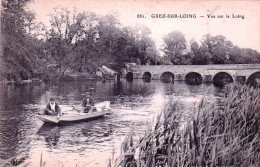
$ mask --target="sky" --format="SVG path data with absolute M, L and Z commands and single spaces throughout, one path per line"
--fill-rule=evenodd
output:
M 123 1 L 111 0 L 100 0 L 96 1 L 90 0 L 35 0 L 29 4 L 28 8 L 35 12 L 37 20 L 42 22 L 47 25 L 49 18 L 48 14 L 53 11 L 53 8 L 58 6 L 70 9 L 76 8 L 78 12 L 85 11 L 92 11 L 98 14 L 103 15 L 115 12 L 119 14 L 119 19 L 123 26 L 134 26 L 140 24 L 145 25 L 151 29 L 151 37 L 155 42 L 158 49 L 159 49 L 163 43 L 163 37 L 173 31 L 179 31 L 183 33 L 187 41 L 193 40 L 200 41 L 203 35 L 207 34 L 216 35 L 223 35 L 235 45 L 237 45 L 242 48 L 251 48 L 260 52 L 260 5 L 260 1 L 180 1 L 158 1 L 153 0 L 147 1 L 142 0 L 138 1 L 133 1 L 127 0 Z M 178 18 L 154 18 L 156 15 L 160 17 L 165 17 L 162 15 L 157 14 L 177 14 Z M 179 18 L 181 17 L 185 17 L 185 15 L 196 15 L 196 18 Z M 142 14 L 145 18 L 137 18 L 137 14 Z M 208 18 L 209 14 L 216 17 L 214 18 Z M 217 18 L 222 16 L 223 14 L 223 18 Z

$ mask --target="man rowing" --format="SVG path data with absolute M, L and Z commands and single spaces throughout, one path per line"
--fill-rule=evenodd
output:
M 90 95 L 89 93 L 86 93 L 86 95 L 84 99 L 83 100 L 81 105 L 82 105 L 83 108 L 84 106 L 84 111 L 82 112 L 86 113 L 90 112 L 90 113 L 96 110 L 96 108 L 94 106 L 94 100 Z
M 55 101 L 55 98 L 50 98 L 50 102 L 46 105 L 46 107 L 44 115 L 50 115 L 61 116 L 61 110 L 59 106 Z

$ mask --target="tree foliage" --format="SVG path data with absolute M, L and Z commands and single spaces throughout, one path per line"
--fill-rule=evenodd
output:
M 254 50 L 246 48 L 246 49 L 239 48 L 238 46 L 233 45 L 233 43 L 221 35 L 213 36 L 209 34 L 204 35 L 202 39 L 200 44 L 192 39 L 189 44 L 185 40 L 184 35 L 179 32 L 175 31 L 165 36 L 164 40 L 165 44 L 164 52 L 166 56 L 173 64 L 182 64 L 187 65 L 192 64 L 196 65 L 217 64 L 245 64 L 260 63 L 260 53 Z
M 175 31 L 172 32 L 168 34 L 163 38 L 165 43 L 163 50 L 166 56 L 169 57 L 170 61 L 174 64 L 183 64 L 184 62 L 183 58 L 184 52 L 186 48 L 186 41 L 184 36 L 181 32 Z
M 25 10 L 25 7 L 30 0 L 6 0 L 2 2 L 1 19 L 1 29 L 3 53 L 2 60 L 1 76 L 4 78 L 17 80 L 26 79 L 29 77 L 33 77 L 41 73 L 44 68 L 41 61 L 38 57 L 38 54 L 41 53 L 41 49 L 39 49 L 42 45 L 41 41 L 35 38 L 30 35 L 31 31 L 37 28 L 36 24 L 32 21 L 34 18 L 34 14 Z

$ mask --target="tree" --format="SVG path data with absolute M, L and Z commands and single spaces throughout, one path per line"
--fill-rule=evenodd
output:
M 147 27 L 143 25 L 138 25 L 132 28 L 135 41 L 135 43 L 134 43 L 138 49 L 138 53 L 140 53 L 137 55 L 140 60 L 140 63 L 143 64 L 153 64 L 157 62 L 158 60 L 157 55 L 158 57 L 158 55 L 154 41 L 152 40 L 150 36 L 151 34 L 151 30 Z
M 86 67 L 87 59 L 91 52 L 90 51 L 92 46 L 95 41 L 96 37 L 95 22 L 97 22 L 95 14 L 91 13 L 83 12 L 78 14 L 75 9 L 72 12 L 65 8 L 60 8 L 54 8 L 54 12 L 50 14 L 50 18 L 51 28 L 48 33 L 45 50 L 46 48 L 51 56 L 49 62 L 51 61 L 58 64 L 58 75 L 60 76 L 64 75 L 65 71 L 69 69 L 82 72 Z
M 96 64 L 94 59 L 93 58 L 97 57 L 98 53 L 97 55 L 98 48 L 96 48 L 96 45 L 99 37 L 98 32 L 98 24 L 99 18 L 95 13 L 89 12 L 81 12 L 83 13 L 79 13 L 76 17 L 76 24 L 72 25 L 74 29 L 74 31 L 77 30 L 77 33 L 74 38 L 73 42 L 75 55 L 76 57 L 76 61 L 74 61 L 73 66 L 72 68 L 76 71 L 82 72 L 86 70 L 91 71 L 95 70 L 96 66 L 92 64 Z
M 207 48 L 207 51 L 212 55 L 211 60 L 213 64 L 224 64 L 227 62 L 228 62 L 229 57 L 229 53 L 230 49 L 234 47 L 231 41 L 229 41 L 223 36 L 222 35 L 212 36 L 209 34 L 203 36 L 202 45 Z
M 190 52 L 191 56 L 190 56 L 192 60 L 191 61 L 193 65 L 202 65 L 209 64 L 210 58 L 211 58 L 211 54 L 208 52 L 208 48 L 203 45 L 199 46 L 199 45 L 196 41 L 192 40 L 190 46 Z
M 2 69 L 1 71 L 3 76 L 9 80 L 13 79 L 17 81 L 22 79 L 26 79 L 29 77 L 34 77 L 37 73 L 37 75 L 43 71 L 42 63 L 38 56 L 43 53 L 38 49 L 41 45 L 39 40 L 32 37 L 30 33 L 34 29 L 33 22 L 35 18 L 33 13 L 25 10 L 25 7 L 30 0 L 6 0 L 2 2 L 1 19 L 2 44 L 3 46 L 3 55 L 2 59 L 3 63 Z
M 163 50 L 166 56 L 168 56 L 173 64 L 181 64 L 182 55 L 183 55 L 186 48 L 186 41 L 183 34 L 182 33 L 177 31 L 174 31 L 170 33 L 163 38 L 165 45 Z
M 96 42 L 95 43 L 96 56 L 92 58 L 94 58 L 96 63 L 96 67 L 103 65 L 108 65 L 106 66 L 112 67 L 116 70 L 119 70 L 122 66 L 122 58 L 124 58 L 126 50 L 125 49 L 126 44 L 127 46 L 126 34 L 119 28 L 120 24 L 116 15 L 109 14 L 99 18 L 98 20 L 97 31 L 97 35 L 98 37 Z

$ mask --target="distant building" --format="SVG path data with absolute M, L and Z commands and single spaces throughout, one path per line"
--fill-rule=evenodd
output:
M 117 77 L 118 72 L 115 71 L 103 65 L 103 66 L 98 68 L 97 70 L 96 68 L 96 76 L 104 79 L 116 79 Z

